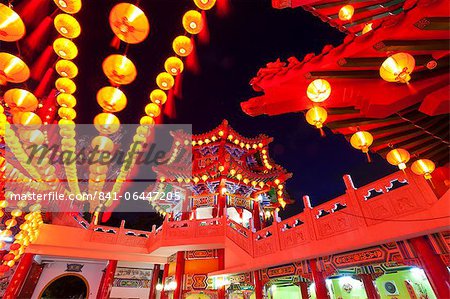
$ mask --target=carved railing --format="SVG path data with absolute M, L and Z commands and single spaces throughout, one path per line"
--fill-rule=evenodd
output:
M 139 247 L 145 247 L 149 238 L 154 235 L 154 233 L 145 231 L 126 229 L 124 226 L 124 221 L 119 228 L 99 225 L 94 225 L 89 228 L 90 233 L 89 237 L 89 241 L 93 242 L 113 244 L 126 246 Z

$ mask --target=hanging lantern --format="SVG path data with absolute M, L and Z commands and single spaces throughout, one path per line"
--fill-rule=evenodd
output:
M 425 179 L 430 180 L 431 183 L 431 177 L 432 179 L 431 173 L 435 170 L 435 166 L 434 162 L 428 159 L 419 159 L 414 162 L 413 162 L 411 166 L 411 170 L 416 174 L 419 175 L 423 175 Z
M 167 96 L 165 92 L 163 90 L 159 89 L 156 89 L 151 92 L 149 97 L 150 97 L 151 102 L 156 103 L 154 104 L 162 105 L 166 102 L 167 98 Z
M 21 83 L 27 80 L 30 76 L 30 71 L 27 65 L 21 59 L 16 56 L 6 53 L 2 52 L 0 55 L 0 85 L 6 85 L 7 82 L 16 83 Z M 1 37 L 1 30 L 0 35 Z
M 215 5 L 216 1 L 217 0 L 194 0 L 195 5 L 200 9 L 203 10 L 208 10 L 210 9 Z
M 363 35 L 371 31 L 372 31 L 373 27 L 372 29 L 373 23 L 369 23 L 367 24 L 363 27 L 362 34 Z
M 184 66 L 182 60 L 177 57 L 173 56 L 174 57 L 169 57 L 165 62 L 164 66 L 166 71 L 173 76 L 175 76 L 183 72 Z
M 114 6 L 111 11 L 109 17 L 109 22 L 112 30 L 117 37 L 124 42 L 132 44 L 136 44 L 142 42 L 148 35 L 150 28 L 148 20 L 144 12 L 138 7 L 132 4 L 126 3 L 121 3 Z
M 404 170 L 406 168 L 406 164 L 410 159 L 410 155 L 408 151 L 404 149 L 400 148 L 396 149 L 392 149 L 386 156 L 387 161 L 392 165 L 397 166 L 398 166 L 400 170 Z
M 173 76 L 166 72 L 159 73 L 156 79 L 156 82 L 159 88 L 163 90 L 168 90 L 172 88 L 174 84 L 174 80 Z
M 142 125 L 148 125 L 150 126 L 155 124 L 155 122 L 153 118 L 149 116 L 143 116 L 142 118 L 141 116 L 140 123 Z
M 78 55 L 78 50 L 75 44 L 70 40 L 66 38 L 58 38 L 54 41 L 53 46 L 53 48 L 56 54 L 60 57 L 64 59 L 72 60 L 73 59 Z
M 343 21 L 348 21 L 352 19 L 354 12 L 354 7 L 351 5 L 345 5 L 339 10 L 339 14 L 338 15 L 340 20 Z
M 327 112 L 324 108 L 317 106 L 313 107 L 307 111 L 306 115 L 306 119 L 309 124 L 313 125 L 320 130 L 321 136 L 324 136 L 323 125 L 327 118 Z
M 330 96 L 331 92 L 331 88 L 330 84 L 327 80 L 321 79 L 316 79 L 309 84 L 307 88 L 307 96 L 312 102 L 316 102 L 317 103 L 325 101 Z
M 145 106 L 145 113 L 149 116 L 153 118 L 158 117 L 160 115 L 161 111 L 160 107 L 156 104 L 154 103 L 150 103 Z
M 118 118 L 114 114 L 108 113 L 101 113 L 94 117 L 94 125 L 99 132 L 106 135 L 112 134 L 118 131 L 120 127 L 120 122 Z
M 360 150 L 364 153 L 366 153 L 369 162 L 371 162 L 370 156 L 368 152 L 369 152 L 369 148 L 370 146 L 373 142 L 373 137 L 369 132 L 365 131 L 358 131 L 351 136 L 350 142 L 353 147 Z
M 26 31 L 25 26 L 19 15 L 14 11 L 6 5 L 0 3 L 0 40 L 3 41 L 12 42 L 20 40 L 24 36 Z
M 398 53 L 389 57 L 385 60 L 380 68 L 380 75 L 385 81 L 390 82 L 407 83 L 411 79 L 410 75 L 413 71 L 415 67 L 415 60 L 413 56 L 407 53 Z
M 81 31 L 81 29 L 80 25 L 76 19 L 72 16 L 67 14 L 59 14 L 55 17 L 54 21 L 54 25 L 57 31 L 63 36 L 71 39 L 76 38 L 80 35 Z
M 54 0 L 55 4 L 59 7 L 58 8 L 65 12 L 70 14 L 74 14 L 80 11 L 82 4 L 81 0 Z
M 173 42 L 173 46 L 174 52 L 178 55 L 182 57 L 188 56 L 193 50 L 193 45 L 191 39 L 185 36 L 179 36 L 175 38 Z
M 58 78 L 55 82 L 55 86 L 58 91 L 62 93 L 64 93 L 73 94 L 76 90 L 76 86 L 74 82 L 71 79 L 67 78 Z
M 58 109 L 58 114 L 62 119 L 71 120 L 75 119 L 77 114 L 76 115 L 76 111 L 72 108 L 70 108 L 62 107 Z
M 97 102 L 105 111 L 110 112 L 117 112 L 122 111 L 126 107 L 127 103 L 127 99 L 124 93 L 119 89 L 111 86 L 107 86 L 100 89 L 97 94 Z
M 136 78 L 137 72 L 136 68 L 132 61 L 125 56 L 116 54 L 114 54 L 107 57 L 103 62 L 102 66 L 104 74 L 108 77 L 108 79 L 117 84 L 123 85 L 130 84 Z
M 182 22 L 184 28 L 188 33 L 192 34 L 196 34 L 200 33 L 203 28 L 203 21 L 201 13 L 197 11 L 193 10 L 189 10 L 183 15 Z
M 55 68 L 57 72 L 60 76 L 69 78 L 71 79 L 76 77 L 78 73 L 78 68 L 72 61 L 64 59 L 60 60 L 56 63 Z
M 14 115 L 13 118 L 13 123 L 18 125 L 29 126 L 29 129 L 37 129 L 42 123 L 40 117 L 36 114 L 32 112 L 20 112 Z
M 105 136 L 97 136 L 92 140 L 91 145 L 93 148 L 97 148 L 98 151 L 105 152 L 112 152 L 114 148 L 114 144 L 112 140 L 109 138 Z
M 71 94 L 65 93 L 61 93 L 57 96 L 56 100 L 59 106 L 60 105 L 62 107 L 71 108 L 75 107 L 76 103 L 77 103 L 76 98 Z
M 13 114 L 20 112 L 35 111 L 38 106 L 38 101 L 36 97 L 30 92 L 26 90 L 14 88 L 7 91 L 4 95 L 4 99 L 5 103 L 9 106 Z

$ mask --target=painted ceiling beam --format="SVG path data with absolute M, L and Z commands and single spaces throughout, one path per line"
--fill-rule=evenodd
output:
M 450 30 L 450 17 L 425 17 L 420 20 L 413 25 L 416 27 L 422 30 Z
M 427 50 L 431 51 L 436 50 L 450 50 L 450 39 L 435 39 L 433 40 L 387 40 L 381 41 L 375 44 L 373 48 L 378 51 L 405 51 L 409 50 L 412 51 L 422 51 Z

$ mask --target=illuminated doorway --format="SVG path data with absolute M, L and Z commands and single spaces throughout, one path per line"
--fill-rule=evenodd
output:
M 72 274 L 64 274 L 55 278 L 46 285 L 43 290 L 39 296 L 40 299 L 55 299 L 59 298 L 72 299 L 87 299 L 89 292 L 89 286 L 85 278 L 80 275 Z

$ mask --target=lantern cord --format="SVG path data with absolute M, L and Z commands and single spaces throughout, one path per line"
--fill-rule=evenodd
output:
M 324 128 L 319 128 L 320 133 L 321 137 L 326 137 L 326 135 L 323 129 Z
M 335 212 L 342 212 L 342 213 L 347 215 L 365 219 L 369 220 L 380 221 L 402 222 L 413 222 L 430 221 L 444 219 L 448 219 L 450 216 L 446 216 L 430 218 L 410 219 L 397 219 L 379 218 L 367 217 L 363 215 L 358 215 L 350 213 L 344 212 L 343 210 L 340 210 Z
M 372 162 L 369 152 L 366 152 L 366 155 L 369 163 L 371 163 Z
M 429 181 L 433 189 L 436 189 L 434 184 L 431 178 L 430 177 Z

